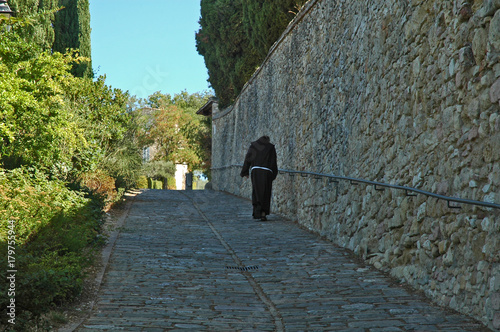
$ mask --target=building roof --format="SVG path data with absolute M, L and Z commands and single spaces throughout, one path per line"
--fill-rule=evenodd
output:
M 215 103 L 217 103 L 217 100 L 213 98 L 211 98 L 208 102 L 201 107 L 196 113 L 197 114 L 207 116 L 211 116 L 212 114 L 212 105 Z

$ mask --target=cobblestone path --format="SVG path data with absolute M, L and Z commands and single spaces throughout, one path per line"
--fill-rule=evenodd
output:
M 276 215 L 272 215 L 269 222 L 255 222 L 251 217 L 251 202 L 216 191 L 174 191 L 148 190 L 136 196 L 116 243 L 92 315 L 81 324 L 78 331 L 298 331 L 486 331 L 481 325 L 464 316 L 444 310 L 400 286 L 379 272 L 356 261 L 350 253 Z

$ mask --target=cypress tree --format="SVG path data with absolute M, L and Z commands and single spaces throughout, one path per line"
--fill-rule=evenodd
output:
M 258 64 L 256 55 L 250 45 L 242 25 L 243 15 L 242 0 L 201 0 L 201 17 L 200 22 L 201 28 L 196 36 L 197 50 L 204 57 L 209 76 L 209 82 L 214 89 L 222 107 L 229 105 L 239 93 L 247 80 L 255 70 Z
M 67 49 L 78 49 L 81 55 L 90 59 L 91 55 L 90 15 L 89 0 L 59 0 L 59 6 L 65 7 L 55 15 L 54 27 L 55 33 L 55 38 L 53 46 L 53 51 L 58 52 L 65 53 Z M 93 74 L 91 62 L 74 64 L 72 72 L 75 76 L 82 77 L 92 77 Z
M 16 15 L 22 17 L 32 17 L 36 19 L 36 24 L 27 25 L 18 30 L 17 33 L 28 41 L 36 44 L 44 50 L 51 50 L 55 36 L 54 30 L 52 25 L 54 18 L 54 14 L 49 11 L 56 9 L 58 5 L 58 0 L 10 0 L 9 5 Z
M 55 52 L 65 53 L 67 49 L 78 49 L 81 55 L 90 59 L 91 57 L 91 37 L 89 0 L 10 0 L 9 5 L 16 15 L 23 17 L 34 17 L 36 21 L 35 24 L 24 26 L 17 32 L 24 38 L 30 42 L 33 42 L 43 50 L 51 50 Z M 72 72 L 75 76 L 82 77 L 92 77 L 93 75 L 91 62 L 74 64 Z M 51 11 L 61 7 L 65 7 L 55 14 Z
M 273 44 L 280 36 L 298 10 L 307 0 L 201 0 L 201 8 L 200 29 L 196 35 L 196 44 L 198 53 L 204 57 L 209 77 L 209 81 L 219 99 L 219 107 L 225 107 L 231 104 L 240 92 L 244 85 L 262 62 Z
M 265 58 L 269 50 L 281 35 L 291 20 L 293 19 L 300 8 L 307 0 L 281 0 L 277 1 L 255 0 L 243 0 L 243 24 L 245 32 L 249 39 L 252 46 L 261 59 Z

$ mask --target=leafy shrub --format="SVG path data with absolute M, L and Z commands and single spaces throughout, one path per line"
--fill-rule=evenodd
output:
M 167 184 L 168 182 L 167 187 L 168 189 L 175 190 L 176 188 L 176 181 L 175 177 L 168 177 L 167 180 Z
M 54 179 L 50 179 L 43 173 L 34 169 L 21 168 L 10 171 L 0 170 L 0 248 L 2 253 L 0 257 L 0 266 L 7 266 L 7 245 L 9 220 L 13 221 L 16 238 L 15 263 L 16 275 L 16 325 L 8 325 L 17 330 L 27 330 L 26 324 L 38 320 L 41 314 L 58 305 L 74 299 L 81 291 L 85 268 L 91 261 L 93 247 L 99 244 L 99 235 L 102 217 L 102 205 L 97 199 L 86 198 L 84 193 L 68 189 L 64 182 Z M 7 296 L 8 285 L 2 281 L 0 285 L 0 328 L 7 323 L 6 307 L 9 300 Z M 0 272 L 1 280 L 6 280 L 7 270 L 3 268 Z
M 142 189 L 147 189 L 148 187 L 148 180 L 146 176 L 139 176 L 136 182 L 136 184 L 137 188 Z
M 38 230 L 46 226 L 49 221 L 59 214 L 68 212 L 76 207 L 84 206 L 88 203 L 88 199 L 84 198 L 82 193 L 69 190 L 62 181 L 54 180 L 49 181 L 45 174 L 35 169 L 31 169 L 19 168 L 12 171 L 4 171 L 0 172 L 0 218 L 3 222 L 0 226 L 0 241 L 6 241 L 7 237 L 7 224 L 5 221 L 12 220 L 16 221 L 16 238 L 18 244 L 23 244 L 36 234 Z
M 151 185 L 150 184 L 150 189 L 163 189 L 163 181 L 160 180 L 150 179 Z
M 161 160 L 157 160 L 155 161 L 151 161 L 144 164 L 143 169 L 144 174 L 149 178 L 160 179 L 171 177 L 175 175 L 176 167 L 173 162 Z
M 109 210 L 112 204 L 116 200 L 117 192 L 115 186 L 115 179 L 107 174 L 102 170 L 99 169 L 92 172 L 88 172 L 81 175 L 80 180 L 80 185 L 87 188 L 97 196 L 101 196 L 104 201 L 105 205 L 105 210 Z

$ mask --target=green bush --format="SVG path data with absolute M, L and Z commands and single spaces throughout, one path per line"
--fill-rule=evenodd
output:
M 163 189 L 164 185 L 162 180 L 158 180 L 144 176 L 140 176 L 137 181 L 137 187 L 140 189 Z M 168 178 L 168 189 L 172 189 L 171 185 L 173 182 L 173 189 L 175 189 L 175 179 L 173 178 Z
M 81 193 L 69 190 L 62 181 L 54 180 L 48 180 L 45 174 L 34 169 L 19 168 L 12 171 L 4 171 L 0 172 L 0 220 L 4 221 L 13 220 L 16 222 L 16 236 L 18 244 L 23 244 L 36 234 L 38 230 L 46 226 L 49 221 L 57 215 L 61 213 L 66 213 L 75 208 L 84 206 L 89 200 Z M 5 242 L 7 233 L 7 223 L 2 222 L 0 229 L 0 241 Z
M 136 182 L 136 184 L 137 188 L 142 189 L 147 189 L 148 187 L 148 180 L 146 176 L 139 176 Z
M 167 180 L 167 188 L 170 189 L 175 190 L 176 188 L 176 181 L 175 177 L 168 177 Z
M 232 104 L 248 80 L 262 63 L 272 46 L 278 39 L 299 10 L 307 0 L 277 0 L 271 1 L 257 0 L 201 0 L 201 9 L 200 28 L 196 35 L 196 45 L 198 53 L 204 57 L 209 76 L 208 80 L 213 88 L 219 100 L 219 108 L 225 108 Z
M 92 197 L 91 193 L 82 193 L 67 188 L 64 182 L 54 179 L 50 179 L 44 174 L 34 169 L 25 169 L 21 168 L 10 171 L 0 171 L 0 246 L 2 254 L 0 256 L 0 266 L 8 266 L 7 256 L 9 230 L 14 231 L 16 238 L 15 254 L 16 286 L 15 296 L 16 304 L 16 325 L 7 325 L 16 330 L 27 330 L 26 324 L 31 324 L 53 307 L 72 300 L 81 292 L 84 275 L 84 268 L 91 263 L 92 249 L 103 243 L 99 235 L 102 218 L 102 202 Z M 2 281 L 0 285 L 0 327 L 5 327 L 7 323 L 8 285 Z M 1 269 L 0 275 L 3 281 L 7 279 L 7 269 Z M 13 229 L 9 229 L 9 225 L 14 225 Z
M 151 189 L 163 189 L 163 182 L 160 180 L 156 180 L 152 178 L 148 178 L 148 188 Z

